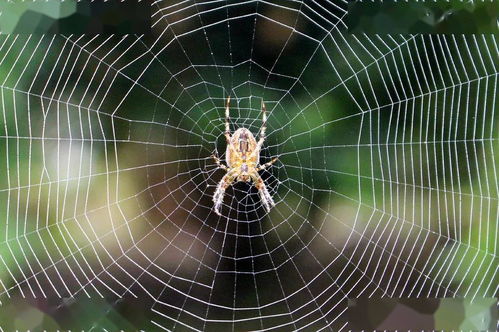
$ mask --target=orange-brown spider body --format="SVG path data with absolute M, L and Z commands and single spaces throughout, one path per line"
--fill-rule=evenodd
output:
M 233 135 L 230 134 L 229 117 L 229 111 L 230 95 L 227 100 L 226 108 L 225 135 L 227 144 L 226 153 L 226 160 L 227 166 L 222 164 L 219 158 L 214 155 L 212 156 L 218 166 L 227 172 L 218 184 L 213 197 L 214 207 L 215 212 L 220 216 L 220 208 L 222 204 L 226 188 L 234 182 L 252 182 L 258 190 L 262 203 L 268 212 L 275 204 L 263 181 L 258 172 L 273 164 L 278 159 L 276 158 L 266 164 L 260 165 L 259 162 L 260 151 L 265 139 L 266 121 L 266 111 L 264 103 L 262 102 L 263 123 L 260 132 L 260 137 L 258 142 L 250 130 L 244 128 L 240 128 L 235 131 Z
M 257 166 L 259 161 L 259 152 L 257 155 L 256 152 L 257 143 L 255 138 L 251 132 L 245 128 L 238 128 L 230 138 L 230 142 L 227 146 L 226 153 L 226 161 L 229 168 L 236 168 L 240 170 L 239 174 L 237 178 L 238 181 L 249 182 L 251 178 L 250 170 L 254 170 Z

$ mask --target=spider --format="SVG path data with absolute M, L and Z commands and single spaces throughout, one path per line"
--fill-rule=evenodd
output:
M 213 198 L 215 212 L 220 215 L 220 208 L 224 198 L 225 190 L 234 182 L 252 182 L 258 190 L 260 198 L 268 213 L 275 203 L 267 189 L 265 184 L 258 172 L 270 166 L 277 161 L 278 158 L 274 158 L 270 162 L 260 165 L 259 163 L 260 151 L 265 140 L 266 122 L 266 108 L 262 99 L 262 126 L 260 130 L 260 137 L 258 143 L 251 131 L 246 128 L 239 128 L 231 136 L 229 124 L 229 112 L 230 96 L 228 96 L 225 111 L 225 134 L 227 146 L 226 151 L 226 160 L 227 166 L 221 163 L 220 159 L 214 154 L 212 156 L 215 162 L 219 167 L 227 172 L 217 185 Z

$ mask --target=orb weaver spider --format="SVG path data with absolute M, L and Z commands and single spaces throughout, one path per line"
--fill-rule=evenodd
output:
M 226 151 L 226 160 L 227 166 L 221 163 L 220 159 L 214 154 L 212 156 L 215 162 L 219 167 L 227 172 L 217 185 L 213 198 L 215 214 L 221 215 L 220 210 L 226 190 L 233 182 L 252 182 L 258 190 L 260 198 L 267 212 L 275 205 L 274 201 L 266 187 L 264 182 L 258 172 L 270 166 L 277 161 L 278 157 L 271 160 L 271 161 L 261 165 L 259 163 L 260 151 L 265 140 L 266 122 L 266 108 L 262 99 L 262 126 L 260 130 L 260 137 L 258 143 L 251 131 L 246 128 L 239 128 L 231 136 L 229 122 L 229 111 L 230 97 L 229 95 L 226 102 L 225 115 L 225 134 L 227 146 Z

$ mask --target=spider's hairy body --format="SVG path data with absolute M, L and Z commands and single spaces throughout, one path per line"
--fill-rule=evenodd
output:
M 256 150 L 257 144 L 255 137 L 247 128 L 240 128 L 230 137 L 230 142 L 227 146 L 226 153 L 226 161 L 229 168 L 238 169 L 239 174 L 237 179 L 238 181 L 249 182 L 251 178 L 250 174 L 254 173 L 259 161 L 259 151 Z
M 258 172 L 273 164 L 277 159 L 276 157 L 271 161 L 263 165 L 259 164 L 260 151 L 265 139 L 266 121 L 266 113 L 265 106 L 262 101 L 263 123 L 260 132 L 260 137 L 258 141 L 248 128 L 240 128 L 235 131 L 233 135 L 230 134 L 229 121 L 229 107 L 230 97 L 228 97 L 226 108 L 225 135 L 227 144 L 226 153 L 226 160 L 227 166 L 221 164 L 220 159 L 213 154 L 213 157 L 218 166 L 227 172 L 217 186 L 213 199 L 215 212 L 220 216 L 220 208 L 222 203 L 226 188 L 234 182 L 252 182 L 258 190 L 260 195 L 261 201 L 268 212 L 275 204 L 263 181 Z

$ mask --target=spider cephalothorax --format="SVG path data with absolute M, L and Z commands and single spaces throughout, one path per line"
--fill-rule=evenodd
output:
M 251 131 L 245 128 L 239 128 L 231 136 L 229 124 L 229 111 L 230 95 L 227 100 L 225 112 L 225 135 L 227 144 L 226 153 L 226 160 L 227 166 L 222 164 L 220 160 L 217 156 L 213 155 L 215 161 L 219 167 L 227 172 L 218 184 L 213 197 L 214 207 L 215 212 L 220 216 L 220 208 L 222 203 L 226 188 L 236 181 L 248 182 L 252 181 L 255 186 L 258 190 L 262 203 L 268 212 L 275 204 L 262 179 L 258 172 L 273 164 L 278 159 L 276 158 L 265 164 L 260 165 L 259 162 L 260 151 L 265 140 L 266 120 L 266 109 L 262 100 L 263 123 L 260 132 L 260 137 L 258 143 Z

